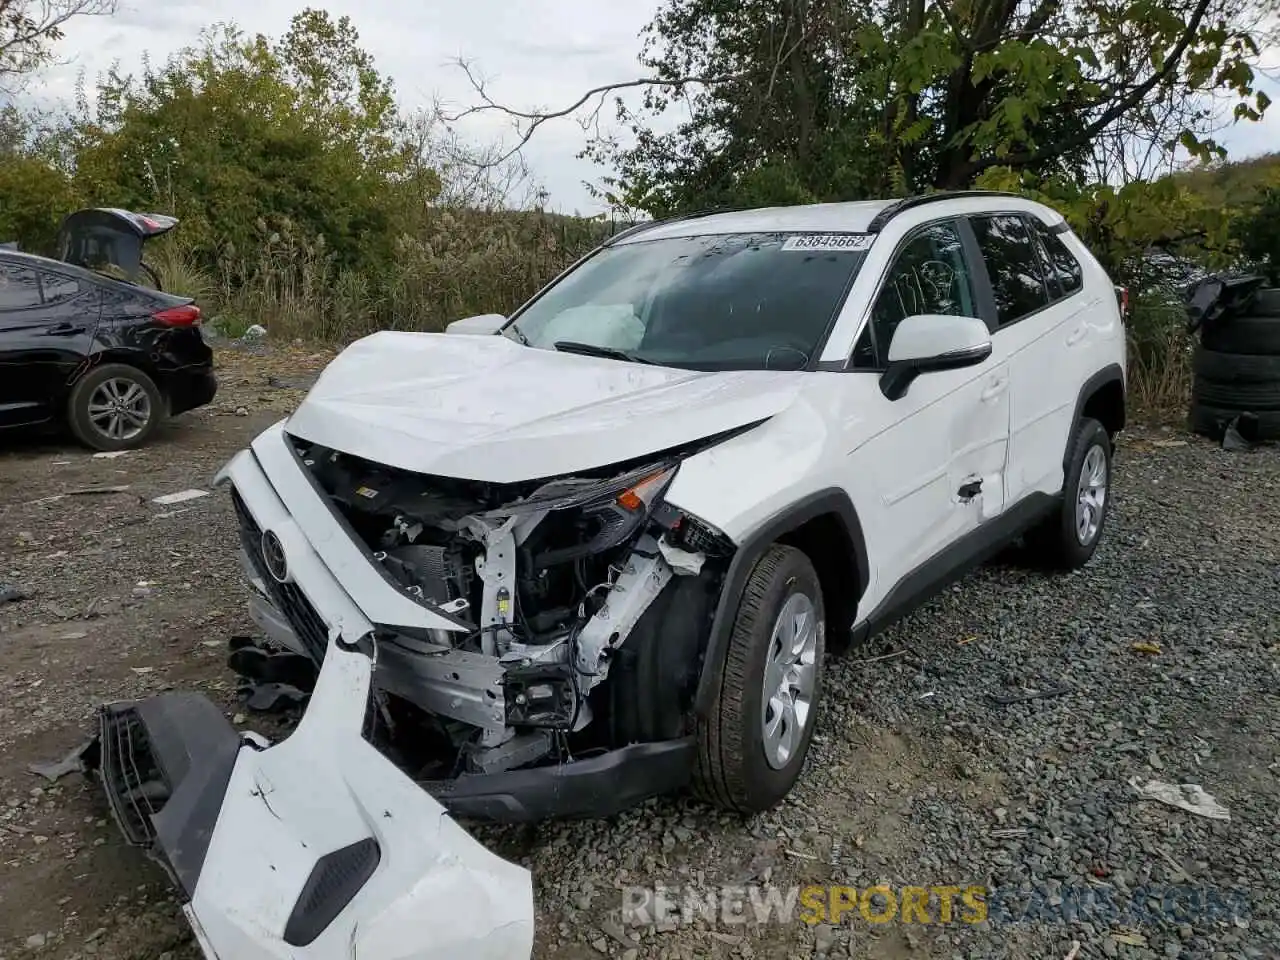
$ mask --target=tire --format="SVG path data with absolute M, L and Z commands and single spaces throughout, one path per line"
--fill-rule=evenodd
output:
M 1203 328 L 1201 336 L 1201 344 L 1206 349 L 1219 352 L 1272 357 L 1280 356 L 1280 316 L 1262 316 L 1250 315 L 1214 322 Z
M 1263 384 L 1280 383 L 1280 356 L 1263 356 L 1214 351 L 1197 345 L 1193 355 L 1193 370 L 1196 377 L 1222 384 Z
M 824 604 L 818 576 L 807 556 L 795 547 L 774 544 L 763 554 L 748 577 L 733 625 L 715 701 L 698 728 L 698 762 L 694 780 L 695 792 L 720 807 L 744 814 L 763 811 L 777 804 L 791 789 L 801 772 L 811 739 L 821 692 L 825 639 Z M 791 712 L 791 726 L 787 726 L 787 710 L 775 714 L 766 704 L 765 687 L 766 670 L 778 649 L 787 650 L 775 631 L 784 612 L 803 615 L 806 603 L 811 623 L 800 664 L 811 667 L 808 709 L 799 721 Z M 790 750 L 775 752 L 765 734 L 765 719 L 780 715 L 779 740 L 790 744 Z M 783 681 L 795 674 L 770 667 L 770 676 Z M 784 696 L 791 696 L 797 705 L 803 700 L 780 686 Z
M 112 363 L 96 367 L 81 378 L 73 387 L 68 401 L 67 416 L 71 431 L 82 444 L 99 451 L 112 451 L 136 448 L 147 441 L 165 415 L 166 410 L 164 397 L 152 379 L 138 368 L 123 364 Z M 113 398 L 124 404 L 120 417 L 96 413 Z M 117 436 L 113 423 L 121 425 Z
M 1226 426 L 1235 419 L 1243 415 L 1250 415 L 1256 419 L 1257 433 L 1248 439 L 1263 441 L 1280 440 L 1280 410 L 1259 411 L 1224 408 L 1200 403 L 1193 403 L 1190 410 L 1189 425 L 1193 432 L 1218 440 L 1222 438 Z
M 1192 404 L 1231 409 L 1257 411 L 1280 410 L 1280 380 L 1264 383 L 1231 383 L 1225 384 L 1197 377 L 1193 385 Z
M 1027 534 L 1026 547 L 1032 559 L 1040 565 L 1053 569 L 1068 570 L 1081 568 L 1091 559 L 1103 535 L 1111 501 L 1110 490 L 1112 447 L 1108 432 L 1098 421 L 1085 418 L 1077 424 L 1069 443 L 1061 506 Z M 1087 496 L 1089 519 L 1085 518 Z

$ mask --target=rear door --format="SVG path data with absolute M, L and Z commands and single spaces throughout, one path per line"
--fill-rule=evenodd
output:
M 1046 229 L 1034 215 L 1013 212 L 970 217 L 995 301 L 993 345 L 1009 361 L 1011 418 L 1007 486 L 1008 501 L 1013 504 L 1034 492 L 1056 493 L 1061 487 L 1065 446 L 1082 380 L 1076 358 L 1082 355 L 1088 335 L 1087 312 L 1090 305 L 1085 295 L 1080 265 L 1060 242 L 1047 252 L 1037 234 Z
M 99 319 L 99 300 L 96 287 L 72 276 L 40 267 L 39 261 L 0 260 L 0 427 L 45 421 L 57 415 L 76 372 L 91 348 Z

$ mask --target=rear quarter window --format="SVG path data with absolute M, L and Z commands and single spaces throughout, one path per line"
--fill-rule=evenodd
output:
M 1083 288 L 1083 268 L 1075 256 L 1057 234 L 1052 232 L 1036 219 L 1032 219 L 1033 227 L 1047 256 L 1047 267 L 1050 272 L 1050 278 L 1061 288 L 1062 296 L 1068 296 Z
M 17 309 L 39 306 L 41 302 L 40 289 L 35 271 L 29 268 L 12 264 L 0 263 L 0 310 Z
M 80 285 L 76 280 L 56 274 L 42 273 L 41 278 L 45 303 L 52 303 L 72 298 L 78 295 L 80 291 Z

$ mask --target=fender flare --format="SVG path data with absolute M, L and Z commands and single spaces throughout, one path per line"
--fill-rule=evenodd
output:
M 1078 395 L 1071 423 L 1071 430 L 1080 422 L 1084 408 L 1089 399 L 1103 387 L 1113 382 L 1120 382 L 1122 394 L 1127 402 L 1127 392 L 1123 369 L 1116 363 L 1112 363 L 1092 375 L 1082 386 Z M 1063 460 L 1064 477 L 1068 465 L 1067 460 L 1070 454 L 1070 445 L 1068 441 Z
M 869 569 L 866 545 L 860 520 L 847 493 L 839 488 L 829 488 L 814 493 L 788 506 L 765 521 L 744 538 L 730 562 L 715 609 L 693 705 L 696 715 L 704 717 L 722 681 L 724 661 L 737 610 L 749 575 L 760 558 L 771 544 L 819 515 L 832 513 L 841 519 L 853 548 L 853 563 L 857 573 L 856 596 L 860 600 L 869 582 Z

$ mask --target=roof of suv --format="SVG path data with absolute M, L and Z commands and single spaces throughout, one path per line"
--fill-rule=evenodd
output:
M 710 211 L 679 216 L 664 220 L 642 222 L 614 236 L 609 243 L 620 244 L 668 238 L 740 233 L 782 233 L 811 231 L 829 233 L 877 233 L 896 215 L 921 206 L 949 200 L 1011 198 L 1023 205 L 1050 212 L 1025 196 L 1001 191 L 977 190 L 940 191 L 903 198 L 781 206 L 722 212 Z
M 843 202 L 771 207 L 697 215 L 656 223 L 625 238 L 619 237 L 618 243 L 674 237 L 734 233 L 819 231 L 828 232 L 866 232 L 875 215 L 900 201 L 887 199 L 869 201 Z

